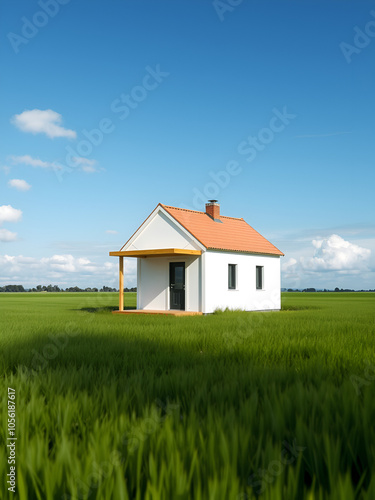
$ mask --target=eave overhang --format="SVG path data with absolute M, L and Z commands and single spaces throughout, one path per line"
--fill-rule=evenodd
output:
M 140 258 L 155 257 L 166 257 L 188 255 L 198 256 L 202 254 L 201 250 L 186 249 L 172 248 L 166 248 L 162 249 L 155 249 L 139 250 L 121 251 L 117 251 L 109 252 L 109 256 L 122 257 L 136 257 Z

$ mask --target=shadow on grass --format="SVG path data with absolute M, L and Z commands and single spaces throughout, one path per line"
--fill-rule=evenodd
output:
M 315 306 L 297 305 L 282 305 L 281 310 L 282 311 L 291 311 L 310 310 L 316 310 L 321 309 L 321 307 Z
M 106 313 L 118 310 L 118 306 L 106 306 L 102 307 L 85 307 L 78 309 L 74 309 L 76 310 L 84 312 L 93 313 Z M 133 309 L 132 307 L 128 306 L 123 308 L 127 310 L 129 309 Z
M 79 311 L 87 313 L 110 313 L 119 309 L 118 305 L 114 306 L 110 306 L 92 307 L 84 307 L 76 309 L 69 309 L 72 311 Z M 132 310 L 136 309 L 136 306 L 124 306 L 124 310 Z
M 72 309 L 70 310 L 92 313 L 106 313 L 118 310 L 118 306 L 103 306 L 101 307 L 84 307 L 77 309 Z M 314 305 L 281 305 L 281 311 L 289 311 L 312 310 L 318 310 L 322 308 Z M 245 313 L 249 314 L 254 313 L 263 313 L 269 311 L 245 311 L 242 309 L 228 309 L 230 308 L 222 309 L 218 308 L 211 314 L 215 315 L 233 313 Z M 136 309 L 136 306 L 128 306 L 124 305 L 124 310 L 132 310 Z

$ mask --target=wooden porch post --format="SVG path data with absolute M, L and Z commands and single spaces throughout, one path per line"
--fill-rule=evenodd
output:
M 124 258 L 123 256 L 119 256 L 119 311 L 123 311 L 124 309 Z

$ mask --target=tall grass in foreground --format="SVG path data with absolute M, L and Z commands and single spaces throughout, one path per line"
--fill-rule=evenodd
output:
M 8 471 L 5 446 L 7 386 L 16 389 L 17 437 L 17 494 L 20 499 L 203 499 L 375 499 L 375 383 L 374 294 L 284 294 L 282 312 L 259 313 L 223 312 L 203 317 L 120 316 L 110 314 L 117 302 L 116 294 L 3 294 L 0 298 L 0 385 L 1 445 L 0 477 L 5 478 Z M 0 487 L 0 498 L 11 498 L 4 479 Z M 127 306 L 134 305 L 135 295 L 127 294 Z

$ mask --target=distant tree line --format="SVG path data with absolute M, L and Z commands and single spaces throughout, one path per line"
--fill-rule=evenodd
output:
M 59 287 L 58 285 L 51 285 L 46 286 L 38 285 L 34 288 L 26 289 L 21 285 L 7 285 L 0 288 L 0 293 L 3 292 L 118 292 L 118 289 L 106 286 L 103 286 L 101 289 L 88 287 L 84 289 L 77 287 L 79 286 L 65 288 L 65 289 Z M 124 292 L 137 292 L 137 287 L 128 288 L 124 288 Z
M 363 290 L 345 289 L 336 287 L 334 290 L 324 289 L 307 288 L 303 289 L 295 289 L 289 288 L 287 289 L 283 288 L 282 291 L 291 292 L 375 292 L 375 289 Z
M 25 290 L 23 286 L 21 285 L 7 285 L 3 287 L 0 287 L 0 292 L 25 292 Z

